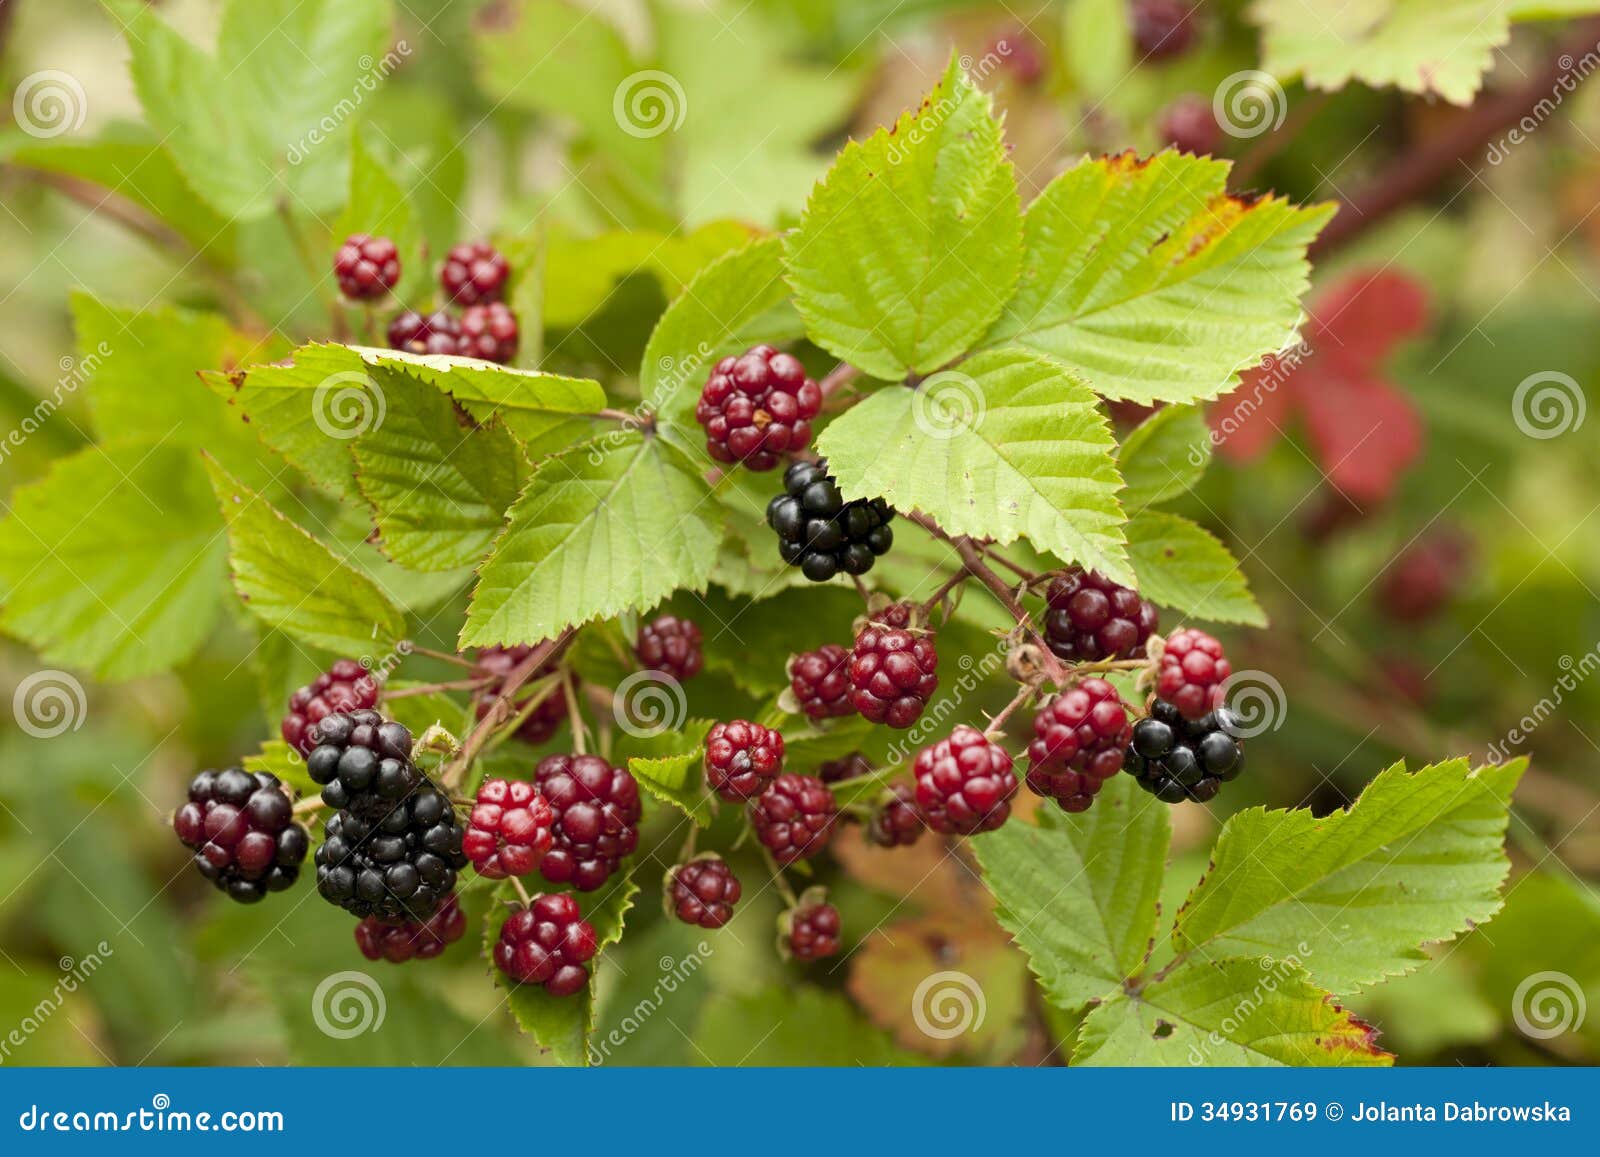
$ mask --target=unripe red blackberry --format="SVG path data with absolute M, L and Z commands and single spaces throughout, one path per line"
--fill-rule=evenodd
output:
M 716 929 L 726 925 L 733 915 L 733 908 L 742 895 L 741 884 L 729 865 L 720 856 L 708 855 L 672 868 L 668 878 L 668 900 L 674 914 L 681 922 L 709 929 Z
M 576 899 L 567 894 L 539 894 L 526 906 L 519 906 L 503 924 L 493 954 L 496 966 L 511 979 L 519 983 L 542 985 L 551 995 L 566 996 L 582 991 L 589 979 L 588 963 L 598 950 L 598 938 L 591 924 L 583 919 Z
M 445 309 L 426 315 L 413 310 L 407 310 L 398 315 L 391 321 L 387 331 L 387 337 L 391 348 L 417 354 L 435 354 L 456 355 L 460 347 L 460 321 Z
M 641 808 L 637 782 L 626 768 L 614 767 L 596 755 L 548 755 L 536 766 L 535 779 L 553 813 L 552 846 L 539 865 L 542 876 L 553 883 L 569 883 L 579 891 L 592 891 L 605 882 L 637 845 Z
M 1048 609 L 1045 619 L 1046 640 L 1051 651 L 1061 660 L 1072 662 L 1124 659 L 1139 656 L 1146 641 L 1158 626 L 1158 613 L 1154 605 L 1142 599 L 1134 590 L 1115 583 L 1095 572 L 1072 567 L 1052 580 L 1046 591 Z
M 1035 737 L 1028 747 L 1029 767 L 1025 781 L 1033 793 L 1053 799 L 1067 812 L 1080 812 L 1087 809 L 1105 781 L 1121 769 L 1132 729 L 1127 711 L 1116 688 L 1104 679 L 1090 678 L 1045 702 L 1032 720 Z
M 635 646 L 635 653 L 642 668 L 664 673 L 681 683 L 698 674 L 703 669 L 702 635 L 698 626 L 691 620 L 663 613 L 640 627 Z
M 488 714 L 499 695 L 504 678 L 527 658 L 534 648 L 525 644 L 507 647 L 493 646 L 478 650 L 474 658 L 473 679 L 491 678 L 496 681 L 474 694 L 475 716 L 481 720 Z M 549 741 L 568 718 L 568 711 L 562 691 L 558 686 L 543 697 L 518 727 L 517 737 L 528 744 L 537 746 Z M 540 666 L 524 684 L 524 688 L 553 674 L 558 670 L 558 661 L 553 658 Z M 533 696 L 519 693 L 521 697 L 513 705 L 512 715 L 519 714 Z M 573 686 L 578 686 L 578 679 L 573 675 Z
M 552 846 L 553 811 L 533 784 L 518 780 L 486 779 L 479 788 L 462 842 L 462 851 L 472 862 L 479 875 L 492 879 L 526 875 L 536 869 Z
M 716 724 L 707 732 L 705 766 L 708 786 L 724 800 L 737 803 L 752 799 L 781 772 L 784 753 L 783 737 L 778 731 L 744 720 Z
M 397 924 L 387 924 L 369 916 L 359 921 L 355 927 L 354 934 L 358 949 L 368 960 L 401 963 L 414 959 L 426 960 L 439 956 L 448 945 L 460 939 L 466 930 L 466 917 L 460 909 L 456 896 L 452 892 L 435 912 L 424 921 L 407 921 Z
M 917 842 L 927 825 L 917 804 L 914 789 L 907 784 L 893 784 L 872 815 L 867 828 L 867 836 L 872 843 L 884 847 L 908 846 Z
M 305 828 L 294 822 L 292 802 L 274 775 L 231 769 L 220 772 L 204 771 L 195 776 L 189 785 L 188 800 L 174 817 L 173 827 L 181 842 L 194 851 L 193 863 L 200 874 L 232 899 L 242 903 L 257 903 L 269 892 L 281 891 L 294 884 L 310 844 Z
M 1011 756 L 977 729 L 961 724 L 947 738 L 919 752 L 914 765 L 916 780 L 916 799 L 930 829 L 947 834 L 974 834 L 1000 827 L 1010 815 L 1010 801 L 1018 787 Z
M 500 300 L 505 283 L 509 276 L 509 266 L 504 256 L 485 240 L 455 245 L 448 253 L 440 272 L 439 284 L 447 299 L 465 306 Z
M 768 345 L 756 345 L 739 357 L 725 357 L 713 368 L 697 404 L 695 418 L 707 433 L 707 451 L 715 460 L 727 463 L 740 462 L 755 472 L 773 469 L 784 454 L 805 448 L 811 436 L 811 423 L 821 408 L 822 393 L 797 359 Z
M 938 684 L 936 651 L 931 636 L 905 630 L 870 626 L 855 639 L 849 666 L 852 704 L 865 719 L 898 728 L 909 728 L 919 717 Z
M 801 653 L 792 660 L 788 670 L 792 692 L 801 710 L 810 718 L 817 719 L 854 714 L 849 673 L 850 652 L 840 645 L 829 643 L 815 650 Z
M 402 270 L 396 246 L 390 238 L 357 233 L 347 237 L 335 255 L 333 267 L 341 293 L 350 300 L 369 300 L 382 297 L 398 283 Z
M 826 847 L 833 833 L 837 807 L 832 791 L 817 777 L 785 773 L 776 779 L 749 805 L 749 818 L 758 838 L 779 864 L 786 865 L 816 855 Z
M 840 948 L 842 921 L 834 905 L 824 903 L 802 904 L 783 915 L 782 924 L 786 946 L 793 957 L 800 960 L 812 960 L 836 955 Z
M 1222 141 L 1222 134 L 1210 102 L 1203 96 L 1191 93 L 1178 97 L 1163 110 L 1158 120 L 1158 133 L 1163 141 L 1182 152 L 1203 156 L 1215 153 Z
M 1403 623 L 1417 623 L 1432 617 L 1446 606 L 1463 585 L 1472 551 L 1472 541 L 1460 531 L 1446 529 L 1422 537 L 1400 553 L 1383 573 L 1377 585 L 1378 606 L 1388 618 Z
M 1136 48 L 1142 58 L 1155 61 L 1167 60 L 1185 54 L 1192 45 L 1196 34 L 1192 0 L 1131 0 L 1131 17 Z
M 1158 669 L 1156 688 L 1159 697 L 1172 705 L 1187 719 L 1196 720 L 1222 705 L 1225 683 L 1233 671 L 1220 643 L 1213 636 L 1194 628 L 1184 628 L 1175 631 L 1168 637 Z
M 308 737 L 309 727 L 333 712 L 350 712 L 374 708 L 378 699 L 378 684 L 368 670 L 355 660 L 341 658 L 312 683 L 295 691 L 288 701 L 288 712 L 280 724 L 280 733 L 284 741 L 304 756 L 316 745 Z
M 464 310 L 460 318 L 456 352 L 459 356 L 475 358 L 500 364 L 510 364 L 519 348 L 520 334 L 517 318 L 508 307 L 498 302 L 470 306 Z

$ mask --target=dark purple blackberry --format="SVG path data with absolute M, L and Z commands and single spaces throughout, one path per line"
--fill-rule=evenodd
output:
M 426 781 L 402 801 L 371 817 L 343 809 L 325 822 L 325 840 L 316 852 L 318 891 L 327 900 L 361 918 L 372 917 L 383 923 L 424 922 L 436 912 L 454 890 L 459 870 L 469 862 L 461 850 L 463 829 L 446 796 Z
M 784 740 L 780 732 L 746 720 L 734 720 L 712 725 L 706 736 L 704 761 L 708 786 L 726 801 L 736 803 L 752 799 L 781 772 L 784 758 Z
M 436 958 L 450 944 L 462 938 L 468 924 L 454 893 L 446 898 L 435 913 L 424 921 L 386 924 L 372 917 L 365 918 L 356 925 L 354 934 L 357 945 L 363 956 L 372 961 L 385 960 L 395 963 Z
M 734 906 L 741 897 L 743 887 L 729 865 L 719 855 L 707 854 L 671 869 L 668 878 L 668 901 L 673 913 L 680 921 L 708 929 L 719 929 L 731 920 Z
M 811 960 L 835 955 L 840 949 L 842 924 L 839 912 L 833 905 L 824 903 L 803 904 L 783 914 L 781 927 L 785 943 L 791 955 L 798 960 Z
M 882 498 L 846 502 L 823 463 L 795 462 L 784 475 L 785 493 L 773 498 L 767 509 L 767 522 L 778 533 L 780 555 L 787 564 L 800 567 L 806 578 L 821 583 L 840 573 L 860 575 L 870 570 L 877 559 L 892 547 L 893 533 L 889 524 L 895 515 Z
M 917 803 L 914 788 L 905 784 L 893 784 L 873 814 L 866 829 L 869 841 L 883 847 L 908 846 L 917 842 L 926 828 L 926 822 Z
M 1150 715 L 1133 726 L 1131 742 L 1124 756 L 1124 767 L 1142 787 L 1163 802 L 1176 803 L 1188 800 L 1205 803 L 1217 795 L 1222 784 L 1237 777 L 1245 768 L 1244 754 L 1237 736 L 1237 723 L 1228 708 L 1220 708 L 1194 720 L 1186 719 L 1174 704 L 1157 699 L 1152 706 Z
M 571 884 L 578 891 L 591 891 L 601 886 L 636 847 L 641 809 L 637 782 L 625 768 L 614 767 L 596 755 L 547 755 L 535 768 L 535 779 L 553 814 L 552 845 L 539 864 L 540 873 L 551 883 Z
M 810 718 L 819 719 L 854 714 L 856 709 L 852 702 L 849 669 L 850 652 L 840 645 L 829 643 L 815 650 L 801 653 L 791 661 L 788 670 L 792 692 L 801 710 Z
M 779 864 L 786 865 L 814 856 L 823 850 L 831 839 L 837 815 L 837 807 L 832 791 L 817 777 L 794 774 L 779 775 L 748 807 L 748 816 L 758 838 Z
M 517 318 L 508 307 L 498 301 L 485 304 L 473 305 L 464 310 L 460 318 L 457 355 L 508 365 L 519 348 L 520 334 Z
M 457 354 L 460 346 L 460 322 L 455 316 L 442 309 L 426 316 L 413 310 L 408 310 L 396 316 L 389 325 L 387 335 L 391 348 L 418 354 Z
M 345 239 L 335 256 L 333 267 L 341 293 L 350 300 L 369 300 L 385 296 L 400 279 L 401 265 L 395 244 L 389 237 L 354 234 Z
M 292 803 L 277 779 L 269 773 L 229 769 L 221 772 L 203 771 L 191 780 L 187 802 L 174 816 L 173 827 L 180 840 L 194 851 L 194 864 L 201 875 L 236 902 L 256 903 L 269 892 L 282 891 L 294 884 L 310 844 L 305 828 L 294 822 Z
M 681 683 L 698 674 L 703 669 L 702 633 L 692 620 L 663 613 L 640 627 L 635 644 L 635 653 L 643 669 L 665 673 Z
M 1193 44 L 1196 32 L 1192 0 L 1131 0 L 1131 18 L 1136 48 L 1142 58 L 1153 61 L 1163 61 L 1183 55 Z
M 938 684 L 936 650 L 932 636 L 926 632 L 870 626 L 856 637 L 848 668 L 851 687 L 851 701 L 857 711 L 869 721 L 903 729 L 911 727 L 921 715 Z
M 1105 781 L 1122 769 L 1124 748 L 1129 741 L 1130 731 L 1127 709 L 1115 687 L 1103 679 L 1091 678 L 1048 700 L 1037 712 L 1033 721 L 1035 737 L 1028 749 L 1030 765 L 1026 777 L 1027 787 L 1036 794 L 1052 798 L 1067 812 L 1086 811 Z
M 380 819 L 425 783 L 424 777 L 410 761 L 412 738 L 408 729 L 396 722 L 386 720 L 375 710 L 330 713 L 310 728 L 306 740 L 314 745 L 306 757 L 307 773 L 313 781 L 322 786 L 321 799 L 331 808 L 348 809 L 368 820 Z
M 1094 572 L 1072 567 L 1052 580 L 1046 592 L 1048 608 L 1045 618 L 1046 640 L 1052 653 L 1067 663 L 1135 658 L 1158 625 L 1159 617 L 1154 605 L 1142 599 L 1136 591 L 1115 583 Z

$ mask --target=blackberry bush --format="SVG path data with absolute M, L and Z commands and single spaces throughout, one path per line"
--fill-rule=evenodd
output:
M 799 567 L 807 579 L 822 583 L 841 573 L 858 576 L 868 573 L 878 557 L 888 552 L 894 540 L 890 523 L 895 515 L 881 498 L 846 502 L 823 463 L 798 462 L 790 466 L 784 477 L 785 492 L 771 500 L 766 511 L 767 522 L 779 536 L 779 553 L 785 563 Z
M 293 805 L 279 781 L 272 774 L 230 769 L 221 772 L 203 771 L 190 782 L 187 802 L 177 811 L 172 824 L 180 840 L 194 851 L 195 870 L 231 899 L 244 904 L 259 902 L 269 892 L 283 891 L 294 884 L 310 844 L 306 829 L 294 821 Z

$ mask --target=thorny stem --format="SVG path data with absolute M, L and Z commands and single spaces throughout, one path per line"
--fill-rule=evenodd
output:
M 492 685 L 495 681 L 493 675 L 478 678 L 446 681 L 382 691 L 379 698 L 385 701 L 448 691 L 465 690 L 478 690 Z
M 467 669 L 474 669 L 474 663 L 457 654 L 444 652 L 412 644 L 410 650 L 413 653 L 445 662 Z
M 990 724 L 985 730 L 985 737 L 993 742 L 1001 732 L 1001 727 L 1013 712 L 1027 703 L 1036 694 L 1037 688 L 1029 685 L 1022 685 L 1009 703 L 990 720 Z
M 963 567 L 947 579 L 935 592 L 932 596 L 921 604 L 919 610 L 919 619 L 927 619 L 932 612 L 945 598 L 952 591 L 970 578 L 971 574 Z
M 1014 573 L 1029 584 L 1037 583 L 1043 576 L 1019 565 L 1007 558 L 993 546 L 983 545 L 983 552 L 989 560 L 1000 564 Z
M 463 743 L 460 753 L 440 779 L 447 788 L 458 786 L 463 775 L 495 731 L 513 712 L 512 703 L 517 692 L 539 668 L 566 647 L 573 637 L 573 629 L 568 627 L 554 637 L 539 644 L 515 667 L 506 675 L 499 693 Z

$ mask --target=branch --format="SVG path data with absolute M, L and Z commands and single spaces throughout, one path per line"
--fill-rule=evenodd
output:
M 1461 167 L 1465 159 L 1534 111 L 1542 100 L 1564 100 L 1571 90 L 1562 83 L 1570 78 L 1573 89 L 1589 75 L 1575 72 L 1572 63 L 1600 48 L 1600 19 L 1590 19 L 1575 26 L 1571 37 L 1561 43 L 1547 66 L 1518 87 L 1481 98 L 1449 127 L 1428 139 L 1422 146 L 1406 153 L 1371 186 L 1340 203 L 1340 211 L 1311 248 L 1311 255 L 1318 259 L 1358 237 L 1390 215 L 1423 196 Z
M 507 674 L 499 693 L 463 743 L 460 752 L 441 778 L 445 786 L 454 786 L 498 727 L 514 714 L 513 701 L 517 692 L 539 668 L 560 652 L 571 641 L 574 628 L 568 627 L 556 636 L 537 645 L 526 658 Z

